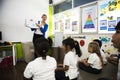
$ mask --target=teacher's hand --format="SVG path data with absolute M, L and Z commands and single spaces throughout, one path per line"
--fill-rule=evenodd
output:
M 36 23 L 37 28 L 38 27 L 41 27 L 41 25 Z

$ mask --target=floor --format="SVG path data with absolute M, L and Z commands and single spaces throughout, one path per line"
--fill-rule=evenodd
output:
M 9 68 L 8 68 L 1 69 L 0 67 L 0 80 L 25 80 L 23 76 L 23 72 L 26 66 L 26 63 L 22 61 L 23 62 L 20 61 L 18 62 L 17 62 L 16 66 L 13 67 L 13 66 Z M 105 66 L 103 72 L 100 74 L 91 74 L 86 72 L 82 70 L 80 70 L 80 72 L 79 79 L 77 80 L 96 80 L 101 77 L 104 77 L 111 78 L 111 77 L 116 75 L 117 71 L 117 67 L 111 64 L 109 64 Z
M 26 63 L 22 61 L 23 62 L 19 61 L 21 62 L 17 62 L 16 66 L 14 66 L 7 68 L 0 68 L 0 80 L 25 80 L 25 78 L 23 76 L 23 72 L 26 66 Z
M 117 74 L 117 66 L 112 65 L 114 64 L 107 63 L 109 64 L 105 65 L 103 70 L 102 73 L 98 74 L 94 74 L 88 73 L 82 70 L 80 70 L 80 71 L 79 79 L 77 80 L 97 80 L 97 79 L 102 77 L 105 78 L 109 78 L 110 79 L 116 76 Z

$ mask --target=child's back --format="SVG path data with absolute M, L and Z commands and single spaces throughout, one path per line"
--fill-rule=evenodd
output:
M 36 40 L 34 45 L 36 54 L 39 56 L 39 57 L 29 63 L 28 64 L 24 72 L 24 77 L 29 78 L 33 78 L 33 80 L 55 80 L 55 73 L 54 73 L 57 66 L 56 64 L 56 60 L 53 58 L 49 56 L 47 56 L 47 53 L 50 47 L 48 40 L 44 38 L 40 38 Z
M 79 58 L 77 54 L 76 56 L 76 53 L 72 51 L 69 51 L 66 55 L 65 53 L 64 61 L 64 65 L 68 65 L 69 67 L 69 68 L 66 72 L 66 76 L 69 76 L 70 79 L 76 78 L 77 77 L 79 72 L 78 73 L 78 69 L 77 65 Z
M 39 57 L 35 59 L 35 60 L 30 62 L 27 66 L 24 72 L 24 76 L 27 78 L 33 77 L 33 80 L 55 80 L 54 73 L 54 72 L 56 68 L 56 63 L 55 59 L 49 56 L 47 56 L 45 61 L 44 59 L 43 61 L 42 57 Z

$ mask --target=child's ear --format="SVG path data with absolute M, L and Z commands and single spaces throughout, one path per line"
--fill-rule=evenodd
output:
M 70 49 L 70 46 L 69 45 L 65 46 L 68 48 L 66 49 Z

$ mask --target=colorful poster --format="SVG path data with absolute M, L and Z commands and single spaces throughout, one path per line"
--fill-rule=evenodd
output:
M 85 7 L 82 7 L 82 32 L 85 33 L 83 32 L 88 33 L 96 33 L 97 31 L 97 5 L 95 4 L 91 5 Z
M 84 29 L 92 29 L 93 28 L 94 30 L 95 27 L 90 14 L 89 14 L 86 22 L 84 26 Z
M 79 29 L 80 23 L 79 25 L 80 19 L 80 8 L 73 8 L 75 9 L 71 9 L 57 14 L 53 15 L 53 25 L 54 33 L 57 32 L 63 32 L 65 34 L 78 34 L 80 31 L 80 27 Z
M 116 31 L 114 29 L 118 21 L 120 21 L 120 0 L 102 0 L 98 2 L 99 17 L 98 22 L 98 33 L 113 33 Z M 101 25 L 101 21 L 103 21 L 106 20 L 107 25 L 106 28 L 108 29 L 104 29 L 104 27 L 102 30 Z
M 111 20 L 113 21 L 108 21 L 108 31 L 115 31 L 116 21 L 117 20 Z
M 100 30 L 107 30 L 107 20 L 101 20 L 100 23 Z

